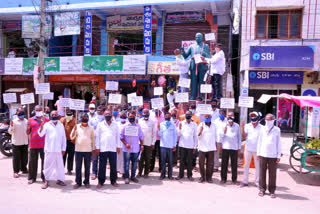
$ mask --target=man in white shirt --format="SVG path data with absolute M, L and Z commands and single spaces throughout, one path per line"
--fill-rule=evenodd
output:
M 169 86 L 168 88 L 167 99 L 169 105 L 169 109 L 170 108 L 174 107 L 174 100 L 175 98 L 174 89 Z
M 176 56 L 176 64 L 178 67 L 179 72 L 180 70 L 180 74 L 179 79 L 189 79 L 189 75 L 188 74 L 189 70 L 189 66 L 191 59 L 187 60 L 185 60 L 181 53 L 180 49 L 176 49 L 174 52 L 174 53 Z M 180 87 L 180 91 L 183 92 L 188 92 L 188 88 Z
M 257 149 L 257 158 L 260 162 L 260 170 L 259 185 L 260 189 L 259 196 L 264 196 L 266 189 L 266 171 L 269 170 L 269 180 L 268 189 L 270 193 L 271 198 L 275 198 L 277 166 L 280 161 L 281 155 L 281 144 L 280 140 L 281 134 L 279 127 L 274 126 L 275 116 L 271 114 L 267 114 L 265 118 L 266 124 L 262 129 L 258 140 Z
M 213 172 L 218 172 L 219 167 L 220 165 L 219 161 L 220 151 L 222 147 L 222 143 L 224 134 L 224 129 L 226 125 L 227 121 L 225 117 L 225 111 L 224 109 L 220 109 L 219 112 L 219 118 L 218 118 L 214 121 L 217 131 L 217 149 L 214 154 L 214 167 Z
M 211 102 L 212 112 L 211 116 L 212 116 L 211 120 L 214 122 L 215 120 L 219 118 L 219 112 L 220 110 L 216 107 L 218 107 L 217 102 L 216 98 L 215 100 L 214 98 Z
M 65 186 L 66 184 L 64 183 L 65 177 L 63 159 L 64 154 L 65 156 L 66 146 L 66 139 L 65 130 L 63 124 L 59 120 L 59 116 L 57 111 L 52 111 L 51 114 L 50 122 L 44 124 L 44 118 L 41 119 L 41 126 L 38 132 L 39 136 L 41 137 L 45 136 L 45 143 L 44 150 L 45 154 L 44 163 L 44 167 L 43 171 L 45 179 L 45 182 L 42 187 L 44 189 L 48 188 L 49 184 L 47 181 L 56 180 L 58 185 Z
M 252 157 L 254 158 L 255 172 L 255 183 L 256 187 L 259 187 L 259 162 L 257 159 L 257 146 L 258 138 L 259 138 L 262 126 L 259 123 L 259 116 L 257 112 L 252 112 L 249 114 L 251 122 L 245 125 L 243 120 L 241 123 L 241 126 L 242 138 L 246 138 L 246 142 L 244 154 L 244 167 L 243 182 L 240 186 L 240 187 L 244 187 L 248 186 L 248 181 L 250 164 Z
M 212 122 L 211 121 L 211 115 L 206 115 L 204 116 L 205 118 L 203 123 L 201 123 L 198 129 L 198 139 L 199 161 L 199 166 L 201 177 L 199 180 L 200 184 L 206 181 L 209 183 L 213 183 L 212 178 L 213 171 L 214 155 L 214 151 L 216 151 L 216 143 L 217 133 L 216 135 L 217 130 L 214 123 Z M 206 168 L 205 165 L 205 161 L 206 163 Z
M 191 121 L 192 113 L 191 111 L 187 111 L 185 116 L 185 120 L 181 122 L 180 121 L 178 132 L 179 140 L 180 158 L 180 162 L 179 175 L 176 179 L 176 180 L 180 180 L 184 177 L 184 173 L 185 161 L 187 164 L 187 176 L 190 181 L 193 181 L 192 174 L 192 166 L 193 154 L 195 153 L 197 146 L 197 124 Z
M 123 151 L 122 147 L 120 148 L 120 152 L 117 156 L 117 172 L 121 174 L 122 175 L 124 174 L 124 170 L 123 157 Z M 126 126 L 127 124 L 127 113 L 124 111 L 123 110 L 120 114 L 120 119 L 118 123 L 117 122 L 119 129 L 119 133 L 122 129 L 122 128 Z
M 221 175 L 221 184 L 225 184 L 227 180 L 227 176 L 228 166 L 229 159 L 231 159 L 232 179 L 233 184 L 237 184 L 237 178 L 238 156 L 239 152 L 240 154 L 241 147 L 241 143 L 240 128 L 238 124 L 234 122 L 235 118 L 233 112 L 229 112 L 228 115 L 227 119 L 227 123 L 224 129 L 224 134 L 222 144 L 222 154 Z
M 8 130 L 9 134 L 13 135 L 12 136 L 12 146 L 13 160 L 13 164 L 14 178 L 18 178 L 19 176 L 19 172 L 21 171 L 24 173 L 28 173 L 27 167 L 28 159 L 28 144 L 27 125 L 28 121 L 25 118 L 24 108 L 18 108 L 17 113 L 17 118 L 14 119 L 10 121 L 10 126 Z
M 210 64 L 210 76 L 212 76 L 212 82 L 213 94 L 212 99 L 219 99 L 224 96 L 222 96 L 222 75 L 224 74 L 225 70 L 225 55 L 223 51 L 222 49 L 221 51 L 222 44 L 219 44 L 219 43 L 215 45 L 215 54 L 210 59 L 208 58 L 204 59 Z
M 106 120 L 98 124 L 96 131 L 96 152 L 99 157 L 98 183 L 97 188 L 101 188 L 104 184 L 106 177 L 106 171 L 107 159 L 109 159 L 110 167 L 110 178 L 111 184 L 115 187 L 119 187 L 116 181 L 117 177 L 117 153 L 120 154 L 120 149 L 122 145 L 120 141 L 120 132 L 117 123 L 112 121 L 112 113 L 110 110 L 106 110 L 104 114 Z
M 148 109 L 144 109 L 142 114 L 143 118 L 139 119 L 139 124 L 141 128 L 143 135 L 143 140 L 144 138 L 143 145 L 144 148 L 142 152 L 139 163 L 139 167 L 138 176 L 141 177 L 142 175 L 143 169 L 144 171 L 144 177 L 147 178 L 150 171 L 152 150 L 154 149 L 154 147 L 156 140 L 156 125 L 154 121 L 150 119 L 149 118 L 150 114 Z

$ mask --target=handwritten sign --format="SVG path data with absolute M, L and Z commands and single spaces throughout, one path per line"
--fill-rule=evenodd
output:
M 235 99 L 233 98 L 221 98 L 220 108 L 234 109 Z
M 131 104 L 133 106 L 143 106 L 143 97 L 141 96 L 135 96 L 137 97 L 132 97 Z
M 161 87 L 155 87 L 154 90 L 154 96 L 158 96 L 159 94 L 159 96 L 163 95 L 163 88 Z
M 132 98 L 135 97 L 136 97 L 136 92 L 128 94 L 127 95 L 128 103 L 131 103 L 132 102 Z
M 194 57 L 195 63 L 198 64 L 202 62 L 201 55 L 199 54 L 195 54 Z
M 78 110 L 83 111 L 85 107 L 85 100 L 75 99 L 71 99 L 70 104 L 70 109 L 74 110 Z
M 212 85 L 210 84 L 201 84 L 200 88 L 200 92 L 203 93 L 211 93 L 212 91 Z
M 138 135 L 138 127 L 136 126 L 126 126 L 125 129 L 125 135 L 128 136 L 137 137 Z
M 207 33 L 209 34 L 205 34 L 205 40 L 208 41 L 214 41 L 215 39 L 215 33 Z
M 186 93 L 176 93 L 175 96 L 175 102 L 178 103 L 185 103 L 189 102 L 189 95 L 186 91 Z
M 16 103 L 17 101 L 16 93 L 4 93 L 3 96 L 3 102 L 6 103 Z
M 198 104 L 196 108 L 196 112 L 199 114 L 212 114 L 212 108 L 210 104 Z
M 70 106 L 71 98 L 60 98 L 59 101 L 59 106 L 65 108 L 71 107 Z
M 119 83 L 115 81 L 106 81 L 106 90 L 113 91 L 118 91 L 118 89 Z
M 50 83 L 40 83 L 36 85 L 36 94 L 45 94 L 50 93 Z
M 26 94 L 21 94 L 20 97 L 21 103 L 22 105 L 29 104 L 33 104 L 35 102 L 34 99 L 34 94 L 32 93 L 28 93 Z
M 121 104 L 122 95 L 120 94 L 109 94 L 109 96 L 108 103 L 111 104 Z
M 191 80 L 186 78 L 180 78 L 178 84 L 178 86 L 186 88 L 189 88 L 190 86 Z
M 43 94 L 43 99 L 48 100 L 53 100 L 54 94 L 53 92 L 49 92 L 51 93 Z
M 151 104 L 153 109 L 162 109 L 164 107 L 164 103 L 162 98 L 155 98 L 151 99 Z
M 254 97 L 242 96 L 241 97 L 240 95 L 239 100 L 238 106 L 240 107 L 253 108 L 254 101 Z

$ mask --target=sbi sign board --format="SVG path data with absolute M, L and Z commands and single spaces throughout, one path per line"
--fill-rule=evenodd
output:
M 255 68 L 314 68 L 314 46 L 250 46 L 250 67 Z

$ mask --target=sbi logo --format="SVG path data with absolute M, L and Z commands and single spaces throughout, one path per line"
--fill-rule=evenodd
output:
M 250 72 L 249 77 L 252 79 L 256 78 L 256 73 L 254 72 Z
M 253 57 L 254 60 L 259 60 L 261 58 L 262 61 L 266 60 L 269 61 L 273 61 L 274 59 L 274 53 L 261 53 L 261 55 L 258 53 L 254 53 L 252 57 Z
M 255 60 L 259 60 L 260 58 L 260 54 L 258 53 L 254 53 L 253 56 L 254 61 Z

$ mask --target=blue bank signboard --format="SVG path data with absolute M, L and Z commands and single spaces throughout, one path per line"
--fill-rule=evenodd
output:
M 256 70 L 250 70 L 249 73 L 249 83 L 266 84 L 303 84 L 303 71 L 276 71 Z
M 313 46 L 250 46 L 250 67 L 255 68 L 314 68 L 314 50 Z

